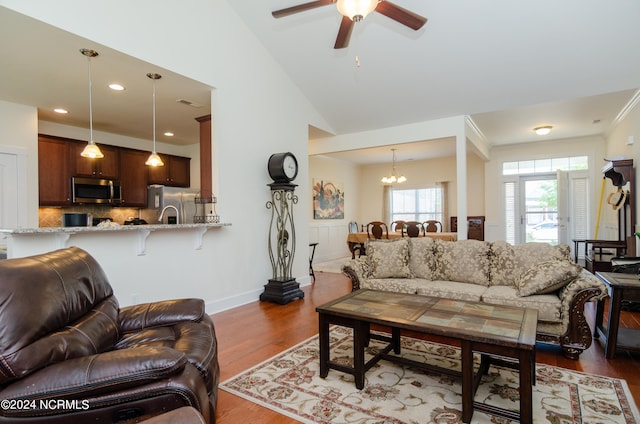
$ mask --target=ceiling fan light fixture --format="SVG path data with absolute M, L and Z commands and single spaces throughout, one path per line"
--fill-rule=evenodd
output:
M 554 127 L 550 126 L 540 126 L 534 128 L 534 132 L 538 135 L 545 135 L 549 134 L 551 130 Z
M 370 13 L 376 9 L 379 0 L 337 0 L 336 5 L 338 10 L 342 15 L 346 16 L 355 22 L 362 20 Z

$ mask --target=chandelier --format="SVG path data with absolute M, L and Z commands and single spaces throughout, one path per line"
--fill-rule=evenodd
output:
M 355 22 L 358 22 L 362 20 L 370 13 L 375 10 L 379 0 L 337 0 L 337 8 L 340 13 Z
M 392 151 L 392 171 L 391 175 L 386 176 L 381 179 L 381 182 L 385 184 L 403 183 L 408 179 L 403 175 L 397 173 L 395 165 L 396 160 L 395 149 L 391 149 Z

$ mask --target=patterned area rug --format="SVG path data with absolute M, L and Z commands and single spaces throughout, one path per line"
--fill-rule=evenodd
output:
M 315 336 L 222 383 L 220 388 L 304 423 L 359 423 L 363 424 L 438 423 L 452 424 L 461 422 L 461 388 L 459 380 L 439 374 L 425 372 L 408 367 L 403 367 L 381 360 L 366 373 L 365 388 L 360 391 L 355 388 L 352 376 L 331 369 L 326 379 L 319 378 L 319 361 L 318 338 Z M 539 363 L 536 368 L 537 382 L 533 389 L 534 423 L 574 424 L 579 423 L 640 423 L 640 415 L 627 386 L 626 381 L 572 371 Z M 492 366 L 476 393 L 475 401 L 515 410 L 519 410 L 518 375 L 513 370 Z M 402 336 L 402 355 L 443 367 L 459 370 L 460 352 L 457 348 Z M 343 327 L 331 327 L 331 360 L 352 363 L 352 343 L 351 330 Z M 507 424 L 512 421 L 475 411 L 471 422 Z M 368 354 L 381 346 L 380 342 L 372 340 Z M 476 367 L 480 360 L 476 357 Z

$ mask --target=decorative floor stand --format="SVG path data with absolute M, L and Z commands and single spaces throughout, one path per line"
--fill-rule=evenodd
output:
M 285 304 L 291 301 L 299 298 L 300 299 L 304 298 L 304 292 L 299 287 L 299 283 L 294 279 L 283 281 L 275 279 L 270 279 L 267 285 L 264 286 L 265 290 L 260 296 L 260 301 L 269 301 L 281 304 Z

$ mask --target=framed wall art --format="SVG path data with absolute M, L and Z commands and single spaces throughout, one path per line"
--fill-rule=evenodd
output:
M 344 194 L 343 185 L 340 183 L 318 179 L 313 179 L 313 203 L 314 219 L 344 219 Z

